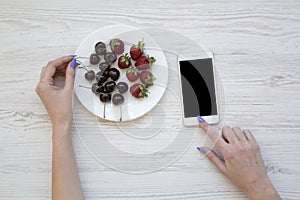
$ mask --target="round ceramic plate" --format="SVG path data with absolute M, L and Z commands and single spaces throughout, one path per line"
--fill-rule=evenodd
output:
M 139 40 L 144 40 L 145 46 L 144 54 L 152 56 L 157 60 L 149 69 L 155 77 L 154 85 L 148 88 L 149 93 L 147 98 L 138 99 L 132 96 L 129 91 L 124 94 L 125 100 L 123 104 L 117 106 L 107 102 L 106 105 L 99 100 L 99 96 L 96 95 L 89 89 L 95 81 L 95 80 L 91 82 L 85 79 L 84 75 L 86 70 L 78 67 L 76 70 L 75 83 L 74 87 L 76 96 L 85 108 L 95 115 L 101 118 L 112 121 L 129 121 L 141 117 L 150 111 L 161 99 L 165 91 L 168 80 L 168 68 L 166 59 L 162 49 L 152 37 L 139 29 L 134 27 L 123 25 L 112 25 L 97 30 L 84 39 L 76 51 L 76 55 L 78 56 L 78 60 L 85 64 L 88 70 L 93 70 L 97 73 L 99 69 L 98 65 L 91 65 L 88 59 L 80 58 L 81 57 L 89 57 L 90 54 L 94 53 L 94 47 L 97 42 L 102 41 L 106 43 L 108 52 L 110 49 L 109 42 L 111 38 L 121 38 L 125 43 L 125 49 L 124 53 L 129 51 L 132 44 L 137 44 Z M 135 83 L 140 83 L 139 79 L 132 83 L 127 80 L 126 73 L 126 69 L 119 69 L 116 62 L 111 66 L 120 70 L 121 75 L 117 82 L 124 81 L 128 83 L 129 87 Z M 104 62 L 102 56 L 100 62 Z M 116 90 L 111 94 L 117 93 L 117 89 Z

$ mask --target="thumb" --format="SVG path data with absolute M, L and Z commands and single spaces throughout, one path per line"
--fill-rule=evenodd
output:
M 75 74 L 75 68 L 77 64 L 76 63 L 76 58 L 73 58 L 71 62 L 68 65 L 66 71 L 65 84 L 64 89 L 69 90 L 73 90 L 74 86 Z
M 201 153 L 205 154 L 212 163 L 224 174 L 226 174 L 226 166 L 224 160 L 223 160 L 217 155 L 215 151 L 209 148 L 205 147 L 197 147 L 197 148 Z

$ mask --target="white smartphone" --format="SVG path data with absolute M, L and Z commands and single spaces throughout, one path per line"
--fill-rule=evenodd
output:
M 218 123 L 219 119 L 217 98 L 217 94 L 213 54 L 212 52 L 206 52 L 201 56 L 197 55 L 186 57 L 178 56 L 178 62 L 181 91 L 182 102 L 183 108 L 183 122 L 185 126 L 191 126 L 198 125 L 199 123 L 196 116 L 200 115 L 207 123 L 212 124 Z

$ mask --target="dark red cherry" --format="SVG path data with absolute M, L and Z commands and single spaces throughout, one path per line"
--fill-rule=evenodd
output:
M 93 65 L 95 65 L 99 63 L 100 61 L 100 57 L 96 54 L 94 53 L 90 55 L 90 63 Z
M 106 46 L 105 43 L 101 42 L 98 42 L 95 46 L 95 52 L 99 55 L 104 55 L 105 54 L 107 49 L 106 50 Z
M 99 64 L 99 68 L 101 71 L 105 71 L 109 69 L 110 68 L 110 64 L 107 62 L 103 62 Z
M 100 88 L 97 83 L 95 83 L 91 86 L 93 87 L 91 88 L 93 93 L 97 95 L 100 93 L 99 88 Z
M 109 63 L 110 63 L 110 64 L 115 62 L 117 59 L 117 55 L 115 53 L 111 52 L 106 52 L 104 55 L 104 60 Z
M 108 82 L 104 85 L 105 89 L 109 92 L 113 92 L 114 88 L 115 90 L 116 83 L 114 81 L 110 81 Z
M 106 102 L 110 102 L 111 100 L 111 94 L 109 93 L 101 93 L 99 99 L 100 97 L 100 101 L 105 103 Z
M 95 72 L 92 70 L 89 71 L 85 73 L 85 78 L 89 81 L 91 81 L 95 79 Z
M 120 75 L 120 73 L 118 69 L 114 68 L 110 68 L 110 70 L 109 68 L 107 72 L 108 74 L 108 75 L 111 79 L 115 81 L 118 80 L 118 79 Z
M 121 94 L 122 94 L 128 91 L 128 84 L 125 82 L 118 82 L 116 86 Z
M 97 81 L 99 86 L 103 84 L 108 78 L 108 76 L 106 72 L 99 71 L 96 75 L 96 81 Z
M 114 105 L 119 105 L 123 103 L 124 101 L 124 96 L 121 94 L 117 93 L 113 95 L 112 101 Z

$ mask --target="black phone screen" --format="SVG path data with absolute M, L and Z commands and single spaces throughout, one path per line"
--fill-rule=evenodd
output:
M 184 114 L 185 118 L 193 117 L 197 117 L 199 115 L 204 116 L 217 115 L 217 107 L 215 87 L 214 81 L 213 62 L 212 58 L 204 58 L 206 59 L 185 60 L 179 62 L 181 77 L 182 89 L 184 109 Z

